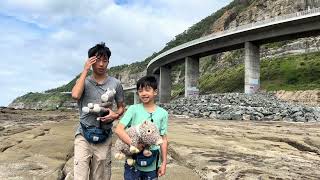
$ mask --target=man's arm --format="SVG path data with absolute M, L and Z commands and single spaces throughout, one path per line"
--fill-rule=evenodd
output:
M 117 103 L 117 110 L 116 114 L 119 116 L 115 118 L 118 119 L 119 119 L 119 118 L 124 112 L 125 105 L 124 100 L 124 91 L 120 81 L 119 81 L 116 88 L 116 92 L 115 99 Z
M 122 114 L 124 113 L 125 103 L 123 102 L 119 102 L 121 103 L 117 103 L 117 111 L 114 113 L 116 113 L 118 117 L 115 118 L 118 119 L 119 119 Z
M 79 100 L 81 97 L 84 90 L 85 79 L 93 63 L 94 64 L 96 61 L 96 57 L 94 56 L 87 60 L 85 64 L 84 69 L 81 74 L 75 85 L 72 90 L 72 98 L 76 100 Z
M 163 143 L 160 145 L 161 149 L 162 160 L 162 164 L 158 171 L 158 176 L 160 177 L 166 174 L 167 157 L 167 155 L 168 143 L 167 136 L 165 135 L 162 136 Z

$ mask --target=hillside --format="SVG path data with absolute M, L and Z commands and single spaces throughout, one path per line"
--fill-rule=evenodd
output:
M 176 46 L 212 33 L 220 31 L 237 26 L 257 21 L 303 10 L 308 8 L 319 7 L 320 2 L 311 0 L 296 1 L 278 0 L 272 0 L 268 1 L 260 0 L 234 0 L 230 4 L 205 18 L 192 26 L 167 43 L 162 50 L 153 54 L 142 61 L 124 65 L 113 67 L 109 70 L 109 74 L 121 80 L 124 86 L 131 86 L 142 76 L 146 73 L 145 69 L 149 61 L 161 53 Z M 261 49 L 262 62 L 261 71 L 261 86 L 263 90 L 296 90 L 319 89 L 320 83 L 317 79 L 320 69 L 318 57 L 319 45 L 320 42 L 318 37 L 299 39 L 295 41 L 287 41 L 264 45 Z M 243 50 L 238 50 L 234 51 L 218 54 L 202 58 L 200 62 L 200 69 L 201 75 L 199 85 L 200 92 L 203 94 L 219 92 L 243 92 L 244 75 L 243 68 Z M 55 97 L 61 92 L 71 91 L 77 77 L 67 84 L 57 88 L 46 91 L 46 94 L 42 95 L 38 93 L 25 95 L 16 99 L 10 106 L 14 106 L 24 104 L 24 102 L 37 101 L 33 96 L 42 96 L 41 100 Z M 173 86 L 172 95 L 176 97 L 183 94 L 184 90 L 184 68 L 183 64 L 173 68 L 172 77 Z M 63 104 L 64 99 L 60 98 L 60 104 Z

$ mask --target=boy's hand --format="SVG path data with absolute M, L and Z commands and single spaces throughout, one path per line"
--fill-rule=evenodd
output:
M 85 71 L 89 71 L 91 67 L 96 61 L 97 60 L 96 56 L 94 56 L 92 57 L 87 59 L 86 63 L 85 64 L 84 69 Z
M 138 142 L 137 147 L 141 152 L 145 147 L 145 145 L 140 143 L 139 144 Z
M 104 122 L 108 123 L 114 121 L 114 120 L 119 118 L 119 114 L 116 113 L 111 110 L 112 109 L 106 108 L 109 110 L 109 114 L 107 116 L 101 117 L 100 118 L 101 121 Z
M 162 163 L 161 167 L 158 169 L 158 176 L 160 177 L 166 174 L 166 163 Z

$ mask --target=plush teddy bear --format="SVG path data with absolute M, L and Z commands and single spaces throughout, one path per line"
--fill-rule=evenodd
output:
M 141 125 L 129 127 L 126 131 L 129 137 L 131 138 L 132 142 L 131 146 L 128 145 L 118 138 L 115 144 L 115 158 L 118 159 L 122 159 L 126 157 L 127 157 L 127 164 L 131 166 L 136 162 L 132 159 L 132 155 L 140 152 L 138 148 L 137 147 L 138 144 L 144 144 L 145 146 L 143 153 L 146 157 L 148 157 L 152 155 L 152 153 L 149 149 L 151 145 L 158 145 L 162 144 L 162 139 L 159 133 L 159 131 L 155 124 L 150 121 L 144 121 Z
M 112 104 L 114 94 L 115 96 L 116 91 L 114 89 L 110 90 L 109 87 L 106 92 L 103 95 L 102 93 L 101 99 L 102 103 L 98 104 L 88 103 L 88 106 L 82 108 L 82 111 L 86 113 L 94 113 L 98 114 L 99 118 L 98 116 L 97 120 L 100 120 L 99 116 L 100 117 L 101 117 L 105 116 L 109 114 L 107 107 L 110 107 Z

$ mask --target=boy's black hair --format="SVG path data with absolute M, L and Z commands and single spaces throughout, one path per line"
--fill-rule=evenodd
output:
M 103 57 L 108 57 L 108 59 L 110 58 L 111 54 L 111 52 L 109 48 L 105 46 L 105 44 L 106 43 L 102 42 L 98 44 L 88 50 L 88 57 L 90 58 L 97 55 L 98 58 Z
M 137 92 L 140 88 L 149 87 L 147 86 L 154 88 L 152 89 L 157 90 L 157 81 L 155 77 L 153 76 L 145 76 L 141 78 L 137 81 Z

